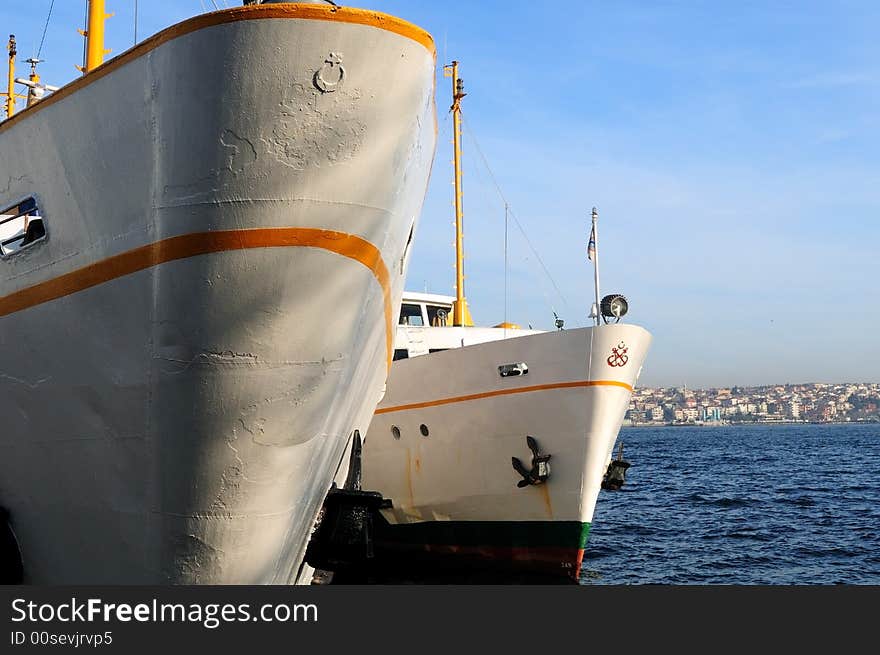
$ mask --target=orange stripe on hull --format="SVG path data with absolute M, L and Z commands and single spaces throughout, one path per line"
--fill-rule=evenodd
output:
M 360 237 L 341 232 L 311 228 L 263 228 L 195 233 L 172 237 L 119 254 L 5 296 L 0 297 L 0 317 L 8 315 L 79 292 L 124 276 L 169 262 L 206 254 L 256 248 L 285 247 L 310 247 L 332 252 L 359 262 L 371 271 L 382 289 L 386 330 L 386 350 L 390 369 L 393 347 L 393 313 L 391 305 L 390 275 L 379 250 L 371 243 Z
M 613 386 L 620 387 L 632 392 L 634 387 L 626 383 L 610 380 L 601 380 L 589 381 L 577 381 L 553 383 L 479 393 L 422 402 L 377 409 L 375 415 L 443 405 L 499 396 L 557 389 L 590 387 L 595 386 Z

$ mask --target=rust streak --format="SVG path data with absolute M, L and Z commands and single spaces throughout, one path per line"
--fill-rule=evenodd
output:
M 553 508 L 547 484 L 538 485 L 541 492 L 548 518 L 552 520 L 553 518 Z
M 412 479 L 412 461 L 411 452 L 409 448 L 406 449 L 407 458 L 407 462 L 406 479 L 409 496 L 409 505 L 410 507 L 414 506 L 414 495 Z

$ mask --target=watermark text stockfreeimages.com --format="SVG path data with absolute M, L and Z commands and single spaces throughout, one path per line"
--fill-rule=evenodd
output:
M 268 603 L 256 606 L 246 603 L 174 603 L 160 602 L 156 599 L 145 603 L 108 603 L 99 598 L 90 598 L 82 600 L 72 597 L 69 601 L 40 603 L 20 598 L 12 600 L 12 622 L 34 624 L 59 622 L 64 623 L 105 623 L 122 622 L 161 623 L 170 622 L 199 624 L 208 629 L 215 629 L 225 623 L 248 622 L 281 623 L 293 622 L 318 623 L 318 607 L 314 604 Z

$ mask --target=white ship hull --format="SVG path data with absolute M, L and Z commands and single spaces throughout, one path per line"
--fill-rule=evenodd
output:
M 369 428 L 363 455 L 363 489 L 380 491 L 393 505 L 381 511 L 387 522 L 376 527 L 377 563 L 388 562 L 399 571 L 411 566 L 445 569 L 497 570 L 518 573 L 576 579 L 604 473 L 651 338 L 644 329 L 630 325 L 613 325 L 528 335 L 458 348 L 394 362 L 386 393 Z M 520 477 L 510 459 L 517 456 L 528 469 L 533 459 L 525 437 L 534 436 L 542 454 L 550 454 L 551 474 L 544 484 L 517 487 Z M 526 363 L 528 374 L 501 378 L 499 365 Z M 625 365 L 613 352 L 625 347 Z
M 43 584 L 287 583 L 295 578 L 318 510 L 341 460 L 353 428 L 370 421 L 390 364 L 393 332 L 411 238 L 426 190 L 435 142 L 433 46 L 427 33 L 391 17 L 330 6 L 266 4 L 208 14 L 175 26 L 0 125 L 0 204 L 35 197 L 47 229 L 47 239 L 0 262 L 0 505 L 8 509 L 23 555 L 25 582 Z

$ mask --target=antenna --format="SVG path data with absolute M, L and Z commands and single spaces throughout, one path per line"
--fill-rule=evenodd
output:
M 31 72 L 28 79 L 20 78 L 16 78 L 14 81 L 29 88 L 27 96 L 27 105 L 28 107 L 41 99 L 45 95 L 46 91 L 57 91 L 59 87 L 51 85 L 41 84 L 39 76 L 36 71 L 36 65 L 45 61 L 37 58 L 29 58 L 23 61 L 30 64 L 31 68 Z

